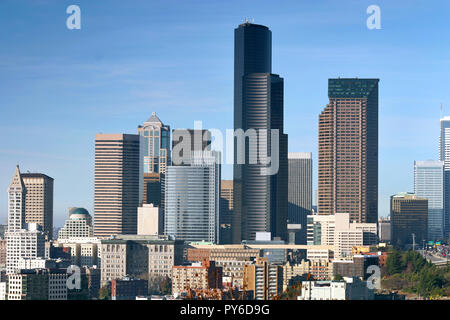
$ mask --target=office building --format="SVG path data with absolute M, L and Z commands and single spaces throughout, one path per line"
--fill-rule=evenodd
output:
M 38 173 L 22 173 L 21 176 L 25 186 L 26 191 L 25 202 L 25 223 L 36 223 L 40 225 L 47 239 L 51 239 L 53 232 L 53 197 L 54 179 L 44 174 Z
M 404 247 L 408 245 L 420 244 L 427 239 L 428 221 L 428 200 L 411 193 L 400 193 L 395 195 L 391 196 L 391 211 L 390 215 L 391 223 L 391 244 L 401 247 Z
M 273 238 L 278 237 L 287 241 L 288 171 L 287 155 L 288 137 L 283 131 L 283 95 L 284 87 L 283 78 L 271 73 L 272 61 L 272 35 L 270 30 L 265 26 L 250 23 L 247 21 L 235 29 L 235 46 L 234 93 L 234 127 L 235 131 L 234 158 L 234 188 L 233 243 L 239 243 L 243 240 L 255 240 L 257 232 L 270 232 Z
M 336 257 L 351 256 L 353 246 L 372 245 L 376 244 L 378 240 L 377 233 L 377 223 L 365 223 L 351 222 L 349 213 L 337 213 L 334 215 L 312 215 L 308 217 L 307 236 L 308 234 L 308 245 L 326 245 L 334 247 L 334 253 Z
M 333 276 L 333 263 L 329 260 L 325 259 L 323 260 L 303 260 L 297 264 L 287 263 L 283 265 L 283 290 L 285 290 L 288 286 L 292 285 L 291 281 L 299 278 L 300 277 L 306 277 L 309 275 L 315 280 L 331 280 Z
M 162 196 L 162 186 L 161 182 L 164 178 L 164 174 L 158 173 L 144 173 L 143 188 L 143 204 L 152 204 L 155 206 L 161 206 Z
M 440 120 L 440 129 L 439 152 L 439 160 L 444 162 L 444 190 L 445 194 L 444 213 L 444 238 L 449 239 L 450 237 L 450 117 L 445 117 Z
M 427 236 L 429 241 L 441 240 L 444 238 L 445 220 L 444 201 L 445 203 L 445 192 L 444 188 L 445 184 L 444 166 L 444 162 L 440 161 L 433 161 L 414 161 L 414 193 L 419 197 L 428 199 L 428 227 Z
M 390 218 L 385 219 L 381 218 L 380 218 L 378 222 L 378 233 L 379 241 L 381 242 L 390 243 L 391 239 L 391 223 Z
M 307 232 L 307 216 L 312 214 L 312 154 L 309 152 L 303 152 L 293 153 L 289 152 L 288 155 L 288 207 L 288 224 L 300 224 L 300 230 L 295 235 L 295 244 L 306 244 Z
M 70 260 L 73 265 L 91 267 L 96 266 L 100 266 L 101 262 L 100 249 L 100 245 L 101 243 L 99 239 L 94 237 L 88 237 L 84 238 L 78 237 L 80 238 L 57 239 L 59 240 L 57 242 L 53 243 L 53 247 L 62 248 L 60 249 L 67 248 L 66 252 L 70 252 Z
M 138 235 L 153 235 L 157 236 L 163 234 L 163 219 L 162 210 L 152 204 L 144 204 L 138 208 Z
M 148 272 L 148 278 L 159 277 L 172 277 L 172 266 L 182 264 L 183 260 L 184 241 L 180 241 L 170 240 L 166 237 L 161 236 L 125 235 L 114 236 L 114 239 L 101 240 L 101 283 L 104 284 L 114 279 L 120 279 L 126 276 L 139 277 Z
M 154 111 L 151 116 L 143 125 L 138 126 L 138 133 L 143 137 L 142 141 L 143 145 L 143 173 L 164 173 L 167 166 L 171 164 L 170 155 L 170 126 L 164 125 Z
M 107 237 L 118 234 L 136 234 L 137 230 L 137 209 L 142 200 L 143 191 L 142 154 L 140 139 L 142 137 L 138 135 L 122 134 L 97 134 L 95 144 L 95 176 L 94 215 L 94 234 L 98 237 Z
M 92 218 L 88 211 L 83 208 L 79 208 L 73 207 L 69 209 L 69 217 L 66 221 L 64 226 L 59 230 L 58 236 L 58 240 L 64 239 L 77 238 L 84 238 L 93 237 L 93 233 Z
M 232 233 L 233 209 L 233 180 L 222 180 L 221 184 L 220 201 L 220 217 L 219 215 L 220 223 L 220 244 L 232 244 Z
M 193 153 L 191 166 L 171 166 L 167 168 L 165 183 L 165 210 L 164 217 L 165 221 L 164 226 L 166 235 L 173 236 L 176 240 L 193 241 L 207 241 L 218 243 L 220 234 L 219 231 L 219 204 L 221 175 L 220 174 L 219 153 L 213 151 L 203 153 L 197 152 Z
M 318 188 L 318 208 L 319 214 L 328 215 L 343 212 L 349 213 L 351 221 L 362 223 L 376 223 L 378 218 L 378 99 L 378 79 L 329 79 L 328 84 L 329 103 L 319 116 Z
M 6 239 L 4 240 L 0 240 L 0 270 L 4 269 L 6 266 L 6 257 L 7 247 L 7 243 Z

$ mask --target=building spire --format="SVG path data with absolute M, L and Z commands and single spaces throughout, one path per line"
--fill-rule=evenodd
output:
M 10 185 L 8 191 L 12 188 L 15 188 L 16 191 L 20 191 L 16 188 L 21 188 L 22 192 L 25 188 L 21 175 L 19 167 L 17 164 L 15 172 Z

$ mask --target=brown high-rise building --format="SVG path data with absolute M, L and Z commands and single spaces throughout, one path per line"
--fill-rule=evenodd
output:
M 379 79 L 342 79 L 329 79 L 328 89 L 329 103 L 319 116 L 318 184 L 318 208 L 319 214 L 334 214 L 342 212 L 349 213 L 351 221 L 363 223 L 376 223 L 378 216 L 378 87 Z
M 428 200 L 410 193 L 400 193 L 391 197 L 391 211 L 390 215 L 391 223 L 391 244 L 402 247 L 413 243 L 413 233 L 414 235 L 414 242 L 417 244 L 422 244 L 422 241 L 427 240 L 428 218 Z
M 143 173 L 141 145 L 141 135 L 121 134 L 97 134 L 95 142 L 95 184 L 94 207 L 94 234 L 98 237 L 109 237 L 110 235 L 125 234 L 137 234 L 137 209 L 142 200 L 143 190 Z
M 54 179 L 44 174 L 38 173 L 22 173 L 21 175 L 26 189 L 25 206 L 25 223 L 36 223 L 40 225 L 47 238 L 51 239 L 53 232 L 53 199 Z

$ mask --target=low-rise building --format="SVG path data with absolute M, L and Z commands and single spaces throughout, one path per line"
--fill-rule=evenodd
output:
M 306 275 L 310 275 L 314 280 L 331 280 L 333 276 L 333 263 L 328 260 L 302 260 L 300 264 L 296 264 L 286 263 L 283 267 L 283 291 L 290 285 L 291 285 L 291 281 L 297 277 L 301 277 Z
M 200 263 L 192 263 L 191 265 L 183 266 L 173 266 L 172 287 L 172 294 L 177 295 L 183 292 L 187 292 L 190 290 L 198 289 L 202 290 L 213 289 L 218 289 L 222 288 L 222 268 L 216 266 L 214 261 L 209 261 L 205 260 Z
M 302 287 L 301 296 L 298 296 L 298 300 L 374 300 L 374 290 L 368 288 L 366 281 L 361 281 L 358 277 L 353 278 L 346 278 L 342 281 L 302 281 Z
M 120 279 L 113 279 L 111 283 L 111 296 L 112 300 L 136 300 L 136 297 L 145 295 L 148 295 L 148 281 L 143 279 L 138 279 L 126 277 Z
M 21 270 L 18 272 L 13 274 L 9 274 L 7 278 L 7 300 L 67 300 L 67 287 L 66 283 L 67 279 L 67 274 L 65 269 L 33 269 L 31 270 Z

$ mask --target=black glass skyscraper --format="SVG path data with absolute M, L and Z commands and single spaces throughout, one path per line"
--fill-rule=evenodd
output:
M 235 134 L 241 129 L 244 134 L 245 147 L 241 150 L 237 138 L 235 139 L 234 162 L 234 205 L 233 230 L 233 242 L 238 243 L 242 240 L 254 240 L 257 232 L 271 232 L 272 237 L 279 237 L 286 240 L 287 202 L 287 136 L 283 132 L 283 79 L 277 75 L 271 74 L 271 32 L 267 27 L 246 22 L 235 29 L 234 112 L 234 122 Z M 255 163 L 251 160 L 256 154 L 271 157 L 272 165 L 275 160 L 279 168 L 275 174 L 262 174 L 261 170 L 270 166 L 259 161 Z M 279 151 L 271 155 L 272 143 L 277 145 Z M 278 136 L 271 131 L 271 129 L 278 129 Z M 256 132 L 257 144 L 255 141 L 252 132 Z M 240 158 L 240 149 L 245 157 Z

